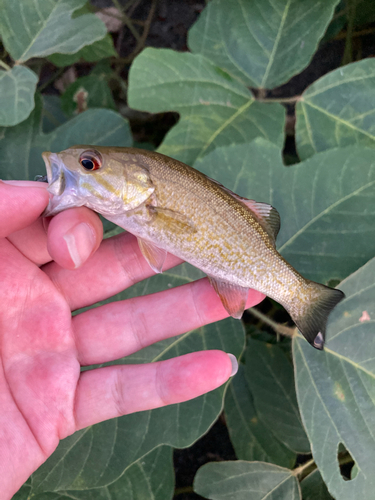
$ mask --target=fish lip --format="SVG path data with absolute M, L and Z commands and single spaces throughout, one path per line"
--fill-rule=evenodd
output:
M 49 152 L 43 152 L 42 156 L 45 163 L 47 174 L 48 186 L 47 190 L 51 195 L 48 205 L 42 215 L 45 217 L 52 216 L 66 209 L 81 206 L 85 203 L 77 199 L 77 180 L 76 175 L 67 168 L 57 154 Z
M 42 155 L 45 165 L 47 174 L 47 178 L 48 184 L 50 184 L 52 177 L 51 164 L 50 159 L 50 155 L 52 155 L 52 153 L 50 152 L 43 152 Z
M 58 157 L 55 153 L 47 152 L 43 152 L 42 155 L 46 167 L 48 184 L 49 185 L 47 190 L 53 195 L 56 196 L 61 195 L 65 188 L 65 173 L 66 169 L 62 161 Z

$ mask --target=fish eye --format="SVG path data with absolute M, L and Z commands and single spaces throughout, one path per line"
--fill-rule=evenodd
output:
M 85 151 L 80 155 L 79 162 L 85 170 L 91 171 L 98 170 L 102 165 L 102 158 L 99 152 L 95 151 Z

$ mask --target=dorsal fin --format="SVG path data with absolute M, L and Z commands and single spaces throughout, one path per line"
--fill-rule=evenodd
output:
M 276 243 L 276 238 L 280 229 L 280 218 L 279 214 L 276 209 L 267 203 L 259 202 L 238 197 L 254 214 L 259 222 L 263 228 L 268 234 L 275 245 Z
M 254 200 L 250 200 L 239 195 L 227 188 L 219 182 L 207 176 L 211 181 L 212 181 L 233 197 L 239 201 L 244 204 L 251 210 L 262 227 L 267 233 L 271 239 L 274 246 L 276 246 L 276 238 L 280 229 L 280 216 L 276 209 L 269 204 L 262 202 L 257 202 Z

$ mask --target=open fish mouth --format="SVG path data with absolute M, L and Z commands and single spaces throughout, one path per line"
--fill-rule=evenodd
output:
M 61 159 L 55 153 L 45 152 L 42 155 L 46 167 L 48 186 L 47 190 L 52 195 L 50 198 L 49 203 L 42 215 L 45 216 L 52 216 L 66 209 L 81 206 L 84 204 L 84 200 L 79 199 L 77 191 L 77 186 L 78 180 L 76 174 L 67 169 Z

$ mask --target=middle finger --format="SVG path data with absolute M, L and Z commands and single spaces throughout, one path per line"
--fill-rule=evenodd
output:
M 222 319 L 228 316 L 220 300 L 207 278 L 206 278 L 177 287 L 153 294 L 111 303 L 79 314 L 72 319 L 79 360 L 81 365 L 99 364 L 117 359 L 131 354 L 156 342 L 191 331 L 202 326 Z M 248 309 L 263 300 L 264 295 L 250 288 L 246 305 Z

